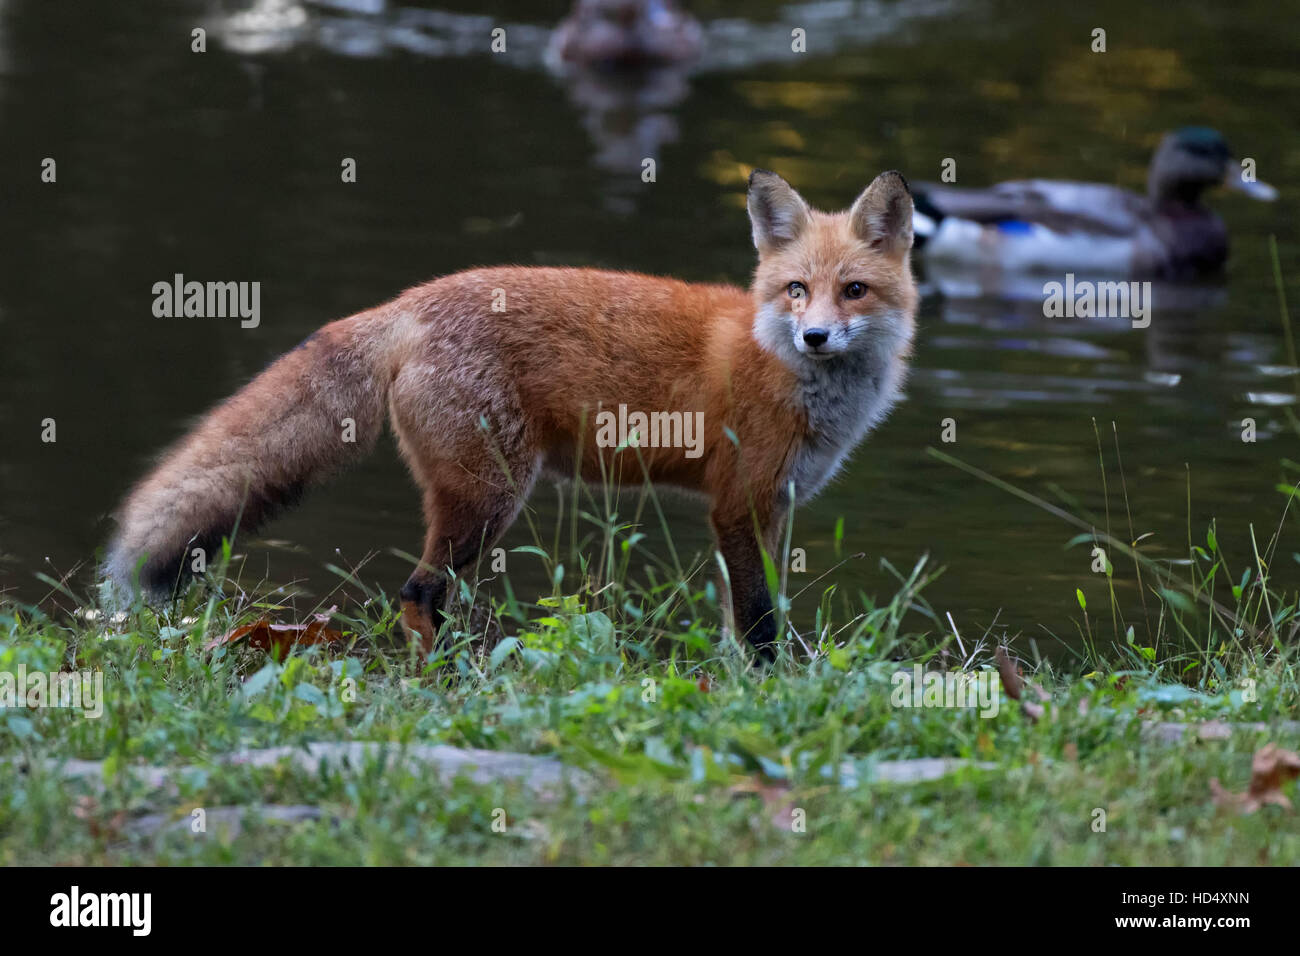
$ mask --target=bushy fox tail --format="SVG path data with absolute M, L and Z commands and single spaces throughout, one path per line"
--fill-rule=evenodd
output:
M 310 483 L 366 455 L 373 447 L 384 424 L 389 387 L 396 372 L 396 338 L 402 319 L 391 307 L 372 310 L 325 326 L 264 370 L 241 390 L 211 411 L 163 457 L 159 465 L 132 489 L 118 515 L 119 529 L 103 569 L 119 599 L 143 590 L 150 599 L 170 596 L 189 576 L 196 562 L 193 549 L 202 548 L 207 562 L 213 559 L 224 535 L 253 529 L 299 499 Z

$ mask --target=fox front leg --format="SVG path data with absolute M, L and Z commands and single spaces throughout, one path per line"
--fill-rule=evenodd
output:
M 726 566 L 732 620 L 735 633 L 745 638 L 766 661 L 775 659 L 776 622 L 763 564 L 761 547 L 750 516 L 735 520 L 721 521 L 715 516 L 714 527 L 719 549 Z

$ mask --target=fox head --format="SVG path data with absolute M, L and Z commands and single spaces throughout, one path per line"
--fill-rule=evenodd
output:
M 855 353 L 870 353 L 889 358 L 906 350 L 912 340 L 917 294 L 909 263 L 912 240 L 912 198 L 905 179 L 895 171 L 880 173 L 846 212 L 829 214 L 812 209 L 784 179 L 770 171 L 756 170 L 750 175 L 747 202 L 758 259 L 752 290 L 756 305 L 755 334 L 760 344 L 792 365 L 827 362 Z

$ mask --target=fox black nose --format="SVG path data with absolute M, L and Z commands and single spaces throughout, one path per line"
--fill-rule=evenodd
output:
M 803 332 L 803 339 L 808 346 L 815 347 L 819 347 L 825 343 L 829 338 L 829 334 L 825 329 L 819 328 L 809 328 Z

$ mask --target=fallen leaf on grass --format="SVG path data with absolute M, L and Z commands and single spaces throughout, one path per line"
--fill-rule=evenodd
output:
M 1268 804 L 1276 805 L 1288 810 L 1293 809 L 1289 800 L 1280 789 L 1286 782 L 1300 775 L 1300 755 L 1280 748 L 1271 743 L 1256 752 L 1253 757 L 1251 779 L 1248 791 L 1243 794 L 1233 793 L 1224 789 L 1216 777 L 1209 782 L 1213 801 L 1216 806 L 1237 809 L 1243 814 L 1253 813 Z
M 1021 710 L 1031 721 L 1036 722 L 1044 716 L 1045 709 L 1041 704 L 1022 699 L 1027 686 L 1041 702 L 1051 699 L 1049 695 L 1034 683 L 1024 681 L 1003 645 L 995 650 L 995 660 L 1004 690 L 1012 700 L 1020 701 Z
M 1004 646 L 998 646 L 995 652 L 995 659 L 1004 690 L 1012 700 L 1021 700 L 1023 682 Z
M 1032 722 L 1036 722 L 1045 715 L 1045 709 L 1039 704 L 1027 701 L 1021 701 L 1021 710 Z
M 94 839 L 115 839 L 119 837 L 126 820 L 126 812 L 119 810 L 109 816 L 104 813 L 98 801 L 93 796 L 83 795 L 77 799 L 72 810 L 74 817 L 86 822 L 89 833 Z
M 733 796 L 742 795 L 756 795 L 760 797 L 770 823 L 777 829 L 788 831 L 793 829 L 793 813 L 795 808 L 791 802 L 790 786 L 785 783 L 770 783 L 757 779 L 747 779 L 734 784 L 728 790 Z
M 204 649 L 209 651 L 241 641 L 246 641 L 249 647 L 276 652 L 282 657 L 292 645 L 345 644 L 345 639 L 341 631 L 327 627 L 331 617 L 336 608 L 332 607 L 329 611 L 313 615 L 309 622 L 302 624 L 277 624 L 265 619 L 236 628 L 209 642 Z

